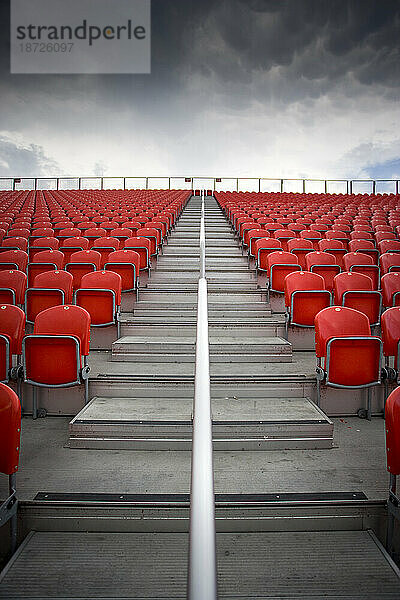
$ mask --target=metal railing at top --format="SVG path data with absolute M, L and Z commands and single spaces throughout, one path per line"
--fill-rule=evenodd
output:
M 394 179 L 321 179 L 309 178 L 247 177 L 169 176 L 123 176 L 119 177 L 89 176 L 87 177 L 0 177 L 0 190 L 48 190 L 97 189 L 101 190 L 112 189 L 211 189 L 215 191 L 291 192 L 312 193 L 366 193 L 370 194 L 381 193 L 393 193 L 398 194 L 400 190 L 400 180 Z
M 193 420 L 191 478 L 190 504 L 189 546 L 188 585 L 188 600 L 213 600 L 217 598 L 217 571 L 216 548 L 215 506 L 213 463 L 212 428 L 210 381 L 208 324 L 207 285 L 205 269 L 205 222 L 204 193 L 202 199 L 200 234 L 200 276 L 198 284 L 198 297 L 196 351 Z

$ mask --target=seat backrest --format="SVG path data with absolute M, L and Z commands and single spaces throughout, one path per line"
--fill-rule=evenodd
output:
M 47 248 L 51 248 L 54 250 L 58 250 L 59 246 L 59 240 L 55 237 L 41 237 L 34 239 L 30 245 L 31 249 L 32 247 Z
M 28 254 L 21 250 L 8 250 L 0 253 L 0 263 L 6 263 L 15 264 L 18 266 L 18 270 L 26 271 L 28 260 Z
M 382 276 L 381 281 L 383 304 L 383 306 L 388 307 L 393 307 L 393 298 L 394 294 L 399 294 L 395 299 L 395 305 L 400 305 L 400 272 L 391 272 Z
M 292 239 L 296 237 L 296 232 L 285 229 L 281 229 L 274 231 L 273 236 L 277 239 Z
M 388 397 L 385 404 L 385 419 L 386 441 L 387 469 L 391 475 L 400 475 L 400 386 L 395 388 Z
M 400 253 L 393 253 L 387 252 L 389 253 L 382 254 L 379 259 L 382 274 L 388 273 L 393 267 L 397 270 L 400 270 Z M 1 260 L 1 254 L 0 257 Z
M 62 241 L 62 247 L 66 247 L 81 248 L 84 250 L 88 249 L 89 245 L 89 241 L 86 238 L 79 235 L 79 236 L 68 237 Z
M 306 260 L 307 269 L 310 269 L 312 265 L 335 265 L 336 263 L 335 257 L 327 252 L 315 251 L 317 252 L 311 252 L 307 254 L 305 258 Z
M 62 237 L 60 238 L 67 237 L 77 237 L 81 235 L 81 233 L 80 229 L 73 227 L 67 227 L 59 230 L 58 235 L 58 237 Z
M 381 232 L 379 231 L 375 233 L 375 239 L 378 244 L 384 240 L 395 240 L 396 238 L 396 236 L 394 232 Z
M 295 272 L 287 275 L 284 282 L 285 300 L 285 305 L 289 308 L 291 301 L 291 297 L 294 292 L 301 290 L 305 291 L 320 290 L 325 290 L 325 285 L 323 277 L 315 273 L 304 271 L 300 272 Z
M 337 274 L 333 279 L 334 287 L 334 295 L 335 303 L 341 305 L 343 296 L 344 293 L 351 290 L 373 291 L 373 284 L 371 278 L 365 275 L 355 272 L 346 272 L 348 271 Z
M 392 307 L 383 312 L 381 316 L 381 325 L 383 345 L 383 352 L 385 356 L 395 356 L 395 365 L 397 365 L 398 357 L 398 345 L 400 338 L 400 307 Z
M 310 230 L 304 230 L 300 232 L 300 237 L 306 239 L 312 239 L 319 240 L 321 239 L 321 235 L 319 232 Z
M 293 254 L 289 252 L 281 251 L 276 251 L 271 253 L 267 257 L 267 263 L 269 270 L 273 265 L 284 264 L 298 264 L 298 258 Z
M 142 251 L 143 257 L 140 264 L 141 268 L 146 268 L 149 266 L 151 253 L 151 242 L 148 238 L 144 237 L 138 237 L 134 236 L 134 237 L 129 238 L 125 241 L 124 250 L 129 250 L 136 251 L 137 249 L 140 254 L 140 249 L 144 249 Z M 144 257 L 144 252 L 146 253 L 146 257 Z M 115 261 L 115 258 L 112 259 Z
M 64 255 L 61 251 L 57 250 L 49 249 L 51 250 L 47 250 L 41 251 L 35 254 L 32 260 L 33 263 L 52 263 L 56 265 L 59 270 L 63 267 L 64 259 Z
M 115 292 L 115 302 L 118 307 L 121 303 L 121 296 L 122 280 L 120 275 L 112 271 L 106 271 L 98 271 L 85 274 L 82 278 L 81 283 L 81 289 L 109 289 Z
M 19 460 L 21 422 L 21 406 L 20 401 L 17 395 L 11 388 L 0 382 L 0 472 L 7 475 L 13 474 L 18 470 Z
M 60 289 L 64 291 L 66 304 L 72 303 L 73 280 L 73 276 L 69 272 L 62 270 L 55 270 L 38 274 L 35 278 L 33 283 L 33 287 L 38 288 Z
M 27 251 L 28 244 L 28 240 L 25 238 L 24 238 L 16 236 L 12 237 L 8 237 L 2 240 L 1 247 L 4 248 L 14 248 L 19 249 L 25 252 Z
M 349 243 L 349 248 L 350 252 L 356 252 L 364 250 L 362 249 L 374 250 L 375 248 L 373 241 L 369 240 L 362 240 L 354 239 L 356 240 L 351 240 Z
M 313 245 L 311 241 L 306 239 L 298 238 L 294 238 L 296 239 L 289 239 L 287 243 L 288 251 L 298 250 L 302 249 L 307 250 L 308 248 L 311 253 L 313 250 Z
M 370 255 L 364 254 L 361 252 L 348 252 L 343 257 L 343 261 L 345 269 L 349 271 L 352 266 L 357 265 L 373 265 L 374 263 L 373 259 Z
M 25 273 L 21 271 L 17 270 L 6 270 L 4 271 L 0 271 L 0 288 L 6 288 L 14 290 L 15 294 L 15 301 L 18 305 L 23 303 L 27 284 L 27 277 Z
M 31 235 L 32 236 L 45 236 L 47 237 L 54 236 L 54 231 L 55 230 L 50 227 L 38 227 L 34 229 L 33 228 Z
M 262 248 L 276 248 L 276 250 L 282 249 L 282 245 L 280 241 L 277 239 L 269 237 L 264 237 L 259 239 L 254 242 L 254 252 L 256 253 Z M 266 231 L 266 235 L 268 235 Z
M 85 237 L 89 238 L 96 237 L 106 237 L 107 233 L 106 229 L 99 227 L 92 227 L 94 228 L 90 228 L 85 231 Z
M 131 263 L 138 267 L 139 267 L 140 257 L 138 253 L 133 250 L 128 249 L 124 249 L 115 251 L 110 253 L 108 257 L 107 263 Z
M 326 347 L 328 340 L 334 337 L 369 336 L 371 335 L 370 325 L 368 317 L 362 312 L 346 307 L 341 307 L 333 306 L 324 309 L 317 314 L 315 318 L 315 331 L 316 353 L 317 357 L 322 357 L 326 356 Z
M 69 263 L 88 263 L 96 265 L 96 270 L 100 268 L 101 257 L 100 253 L 94 250 L 82 250 L 84 251 L 79 251 L 72 253 L 70 259 Z
M 86 310 L 80 307 L 72 305 L 64 305 L 60 306 L 55 306 L 47 309 L 38 314 L 35 320 L 34 327 L 34 333 L 44 335 L 71 335 L 77 337 L 80 341 L 80 347 L 81 355 L 87 356 L 89 354 L 90 334 L 90 315 Z
M 8 336 L 10 340 L 10 344 L 11 354 L 19 355 L 22 351 L 22 341 L 25 331 L 26 317 L 24 312 L 18 306 L 5 304 L 6 305 L 0 305 L 0 334 Z
M 341 250 L 345 248 L 343 243 L 339 240 L 335 239 L 323 239 L 318 242 L 318 244 L 319 250 L 325 252 L 323 251 L 336 250 Z
M 129 228 L 123 227 L 119 227 L 110 231 L 110 236 L 111 236 L 116 238 L 121 237 L 126 239 L 131 237 L 132 236 L 132 232 Z
M 120 246 L 120 240 L 114 237 L 108 236 L 106 237 L 98 238 L 94 241 L 93 245 L 93 249 L 105 247 L 106 248 L 114 248 L 114 250 L 118 250 Z
M 386 239 L 381 241 L 378 245 L 380 253 L 383 254 L 387 252 L 400 252 L 400 240 L 393 240 L 395 239 L 388 240 Z

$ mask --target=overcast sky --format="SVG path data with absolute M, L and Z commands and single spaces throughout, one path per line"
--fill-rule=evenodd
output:
M 152 71 L 150 75 L 83 75 L 79 76 L 27 75 L 9 75 L 9 38 L 3 35 L 0 41 L 0 175 L 184 175 L 346 178 L 400 178 L 400 1 L 386 0 L 152 0 Z M 0 0 L 2 32 L 9 28 L 9 2 Z

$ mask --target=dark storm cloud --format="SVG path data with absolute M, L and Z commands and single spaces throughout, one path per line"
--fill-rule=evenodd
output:
M 78 87 L 88 92 L 102 93 L 117 100 L 121 94 L 127 93 L 139 96 L 154 94 L 155 90 L 162 94 L 176 94 L 185 89 L 191 78 L 214 75 L 221 84 L 225 81 L 250 82 L 253 76 L 267 74 L 274 68 L 280 67 L 293 84 L 300 79 L 326 81 L 321 87 L 321 93 L 330 81 L 336 82 L 350 72 L 355 80 L 365 85 L 399 86 L 400 3 L 395 0 L 200 0 L 152 0 L 152 72 L 151 76 L 69 77 L 45 76 L 36 77 L 7 75 L 9 68 L 8 36 L 9 8 L 7 2 L 0 2 L 0 17 L 6 33 L 0 39 L 1 49 L 0 67 L 8 83 L 16 86 L 50 89 L 61 79 L 63 89 L 73 94 Z
M 246 91 L 254 94 L 257 99 L 266 93 L 288 102 L 309 96 L 313 98 L 326 93 L 336 86 L 348 86 L 347 80 L 354 84 L 353 96 L 360 94 L 364 86 L 398 87 L 400 83 L 400 6 L 399 2 L 367 0 L 306 0 L 301 2 L 292 0 L 279 2 L 242 0 L 224 0 L 213 5 L 204 16 L 203 23 L 196 37 L 191 67 L 194 72 L 202 68 L 215 78 L 217 84 L 254 83 L 254 89 Z M 274 79 L 268 79 L 274 73 Z

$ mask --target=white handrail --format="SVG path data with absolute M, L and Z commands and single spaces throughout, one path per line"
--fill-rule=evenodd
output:
M 202 209 L 200 233 L 200 278 L 198 284 L 198 298 L 196 352 L 195 379 L 193 418 L 192 462 L 191 471 L 190 514 L 189 549 L 188 593 L 189 600 L 215 600 L 217 596 L 217 572 L 216 549 L 215 512 L 212 431 L 209 355 L 208 325 L 207 284 L 205 276 L 205 239 L 204 216 L 204 197 L 202 197 Z

